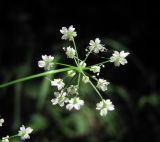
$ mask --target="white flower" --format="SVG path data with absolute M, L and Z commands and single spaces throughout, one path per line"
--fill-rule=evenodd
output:
M 18 136 L 20 136 L 22 140 L 29 139 L 30 139 L 30 138 L 29 134 L 32 133 L 33 129 L 29 127 L 25 128 L 25 126 L 23 124 L 21 128 L 20 126 L 20 130 L 18 132 Z
M 9 142 L 9 136 L 7 135 L 6 137 L 2 137 L 2 142 Z
M 67 90 L 68 94 L 72 95 L 76 94 L 77 96 L 78 92 L 78 86 L 76 85 L 77 86 L 71 85 L 67 88 Z
M 74 49 L 69 46 L 68 48 L 67 46 L 66 53 L 67 57 L 73 59 L 74 58 L 76 53 L 75 49 Z
M 67 72 L 68 76 L 70 77 L 74 77 L 76 73 L 75 71 L 71 70 Z
M 60 92 L 54 92 L 54 94 L 56 98 L 55 98 L 51 100 L 52 104 L 53 105 L 57 105 L 58 103 L 60 107 L 63 107 L 64 105 L 64 103 L 68 102 L 68 98 L 65 96 L 67 95 L 65 91 L 64 93 L 63 90 Z
M 38 65 L 40 68 L 44 68 L 45 70 L 49 70 L 53 67 L 54 63 L 53 64 L 54 57 L 50 55 L 49 56 L 45 55 L 42 55 L 42 60 L 38 61 Z
M 124 51 L 118 52 L 119 51 L 114 51 L 114 52 L 110 58 L 110 62 L 114 62 L 115 67 L 116 66 L 120 66 L 120 64 L 123 65 L 127 64 L 127 60 L 125 58 L 131 53 L 127 52 L 125 53 Z
M 106 51 L 106 48 L 104 47 L 105 46 L 100 43 L 102 41 L 98 38 L 96 38 L 94 42 L 94 40 L 90 40 L 89 46 L 89 50 L 97 54 L 98 53 L 101 51 L 102 52 Z
M 3 122 L 4 124 L 4 119 L 2 117 L 0 120 L 0 127 L 2 127 Z
M 54 79 L 54 81 L 51 81 L 51 86 L 55 86 L 59 89 L 57 90 L 61 90 L 65 85 L 62 79 L 58 78 L 60 79 Z
M 79 99 L 79 97 L 75 97 L 70 99 L 68 105 L 67 103 L 66 107 L 68 110 L 72 110 L 74 107 L 75 110 L 79 110 L 81 107 L 82 106 L 84 105 L 84 101 Z
M 79 65 L 81 68 L 85 68 L 86 67 L 86 63 L 83 61 L 81 61 Z
M 114 106 L 110 100 L 108 98 L 107 100 L 103 100 L 99 102 L 101 103 L 97 103 L 97 105 L 96 109 L 99 110 L 100 110 L 100 115 L 102 116 L 106 116 L 108 111 L 113 111 L 114 110 Z
M 103 79 L 99 79 L 97 84 L 97 88 L 101 89 L 102 91 L 106 91 L 107 89 L 108 84 L 109 86 L 109 82 L 107 82 L 107 81 Z
M 90 72 L 91 71 L 94 73 L 99 73 L 101 68 L 99 67 L 101 66 L 93 66 L 90 68 Z
M 63 34 L 62 39 L 65 40 L 69 40 L 69 41 L 73 40 L 73 38 L 77 36 L 77 32 L 76 34 L 75 29 L 72 24 L 68 29 L 65 27 L 61 27 L 63 28 L 59 31 Z
M 84 76 L 83 75 L 82 80 L 84 83 L 88 83 L 90 81 L 88 76 Z

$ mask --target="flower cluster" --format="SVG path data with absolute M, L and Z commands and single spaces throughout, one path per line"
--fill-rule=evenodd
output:
M 73 40 L 73 38 L 77 36 L 77 32 L 76 34 L 75 29 L 72 25 L 67 29 L 66 27 L 61 27 L 63 28 L 59 31 L 63 34 L 62 39 L 65 40 L 69 40 L 69 41 Z
M 96 38 L 94 42 L 94 40 L 90 40 L 89 47 L 88 47 L 91 53 L 92 52 L 93 52 L 97 54 L 97 53 L 106 51 L 106 49 L 102 43 L 101 45 L 101 40 L 98 38 Z
M 120 66 L 120 64 L 123 65 L 127 64 L 127 60 L 125 58 L 130 54 L 127 52 L 125 53 L 124 51 L 118 52 L 119 51 L 114 51 L 113 55 L 110 57 L 110 62 L 114 62 L 115 67 L 116 66 Z
M 64 27 L 59 31 L 62 35 L 61 39 L 63 40 L 67 40 L 73 43 L 72 44 L 71 46 L 65 47 L 62 48 L 69 59 L 73 60 L 75 63 L 75 65 L 70 65 L 62 63 L 54 62 L 54 57 L 50 55 L 49 56 L 45 55 L 42 55 L 42 61 L 41 59 L 38 63 L 38 67 L 46 69 L 44 70 L 51 70 L 51 69 L 55 63 L 56 64 L 66 67 L 60 69 L 59 72 L 67 72 L 67 74 L 65 78 L 70 79 L 69 84 L 65 83 L 64 79 L 60 78 L 55 78 L 53 79 L 49 78 L 47 79 L 51 81 L 51 86 L 58 90 L 54 92 L 54 97 L 51 101 L 52 105 L 59 105 L 60 107 L 64 107 L 70 111 L 71 110 L 80 110 L 81 108 L 84 104 L 84 100 L 80 99 L 80 95 L 79 90 L 81 86 L 81 82 L 85 83 L 86 84 L 90 84 L 100 97 L 101 101 L 96 105 L 96 109 L 100 111 L 100 115 L 102 116 L 106 116 L 108 112 L 108 111 L 112 111 L 114 110 L 114 106 L 111 101 L 110 99 L 104 99 L 101 94 L 100 91 L 104 92 L 108 90 L 108 86 L 110 82 L 102 78 L 97 77 L 99 76 L 101 71 L 105 66 L 104 64 L 109 63 L 114 63 L 115 66 L 120 67 L 118 66 L 127 64 L 127 62 L 126 58 L 129 54 L 128 52 L 120 51 L 114 51 L 111 57 L 110 57 L 103 62 L 89 66 L 88 67 L 86 62 L 90 54 L 98 54 L 101 52 L 105 52 L 109 51 L 106 49 L 105 45 L 101 43 L 101 41 L 98 37 L 94 40 L 90 40 L 89 45 L 86 49 L 86 56 L 83 60 L 79 58 L 77 47 L 74 39 L 77 35 L 75 29 L 72 25 L 68 28 Z M 75 77 L 77 78 L 77 82 L 73 84 L 71 80 Z M 32 130 L 28 130 L 29 133 Z M 28 135 L 24 136 L 28 138 Z
M 18 136 L 19 138 L 20 136 L 21 140 L 31 139 L 30 138 L 30 134 L 32 133 L 33 129 L 30 127 L 25 128 L 25 127 L 23 124 L 20 128 L 20 130 L 19 130 L 17 135 L 11 136 L 7 135 L 6 137 L 2 137 L 2 139 L 0 141 L 5 142 L 9 142 L 10 139 Z M 4 119 L 0 119 L 0 125 L 1 127 L 3 122 L 4 124 Z
M 106 116 L 107 112 L 110 111 L 114 110 L 114 106 L 110 100 L 108 98 L 107 100 L 103 100 L 99 103 L 97 103 L 97 105 L 96 109 L 99 110 L 100 110 L 100 115 L 102 116 Z
M 2 137 L 2 142 L 9 142 L 9 136 L 7 135 L 6 137 Z
M 23 124 L 20 128 L 20 130 L 18 132 L 18 136 L 20 136 L 22 140 L 29 139 L 30 139 L 29 133 L 30 134 L 31 134 L 33 130 L 33 129 L 29 127 L 25 128 L 25 126 Z
M 77 97 L 78 93 L 78 86 L 71 85 L 67 88 L 66 89 L 62 89 L 63 88 L 65 84 L 61 82 L 64 82 L 62 81 L 56 84 L 58 85 L 56 86 L 62 86 L 60 88 L 61 89 L 58 89 L 58 87 L 56 88 L 59 90 L 62 90 L 59 92 L 54 92 L 54 96 L 56 97 L 51 100 L 53 106 L 54 105 L 60 105 L 58 106 L 63 107 L 66 103 L 66 109 L 70 110 L 74 109 L 77 110 L 81 109 L 79 108 L 84 105 L 84 101 L 82 99 L 81 101 L 79 97 Z M 51 83 L 53 82 L 52 80 Z M 56 80 L 55 78 L 54 80 Z M 77 96 L 74 96 L 75 95 Z
M 40 68 L 44 68 L 46 70 L 50 70 L 53 66 L 54 64 L 53 63 L 54 57 L 52 56 L 42 55 L 42 61 L 41 59 L 38 63 L 38 65 Z

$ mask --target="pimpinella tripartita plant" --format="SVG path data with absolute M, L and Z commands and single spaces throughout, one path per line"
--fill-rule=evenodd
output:
M 89 44 L 84 51 L 86 54 L 85 58 L 83 59 L 80 58 L 79 55 L 75 41 L 75 37 L 77 36 L 77 32 L 76 32 L 74 27 L 70 26 L 69 28 L 64 27 L 59 31 L 62 35 L 62 40 L 64 40 L 69 41 L 70 45 L 71 46 L 65 47 L 61 47 L 68 60 L 73 60 L 74 64 L 73 65 L 57 62 L 56 63 L 55 59 L 53 55 L 42 55 L 42 59 L 38 61 L 38 67 L 43 69 L 46 71 L 45 72 L 38 74 L 22 78 L 0 85 L 0 88 L 2 88 L 13 84 L 32 79 L 39 77 L 46 76 L 50 74 L 58 74 L 66 73 L 66 77 L 71 79 L 75 78 L 77 79 L 76 83 L 72 83 L 72 82 L 66 84 L 66 83 L 63 78 L 46 78 L 51 83 L 51 87 L 53 87 L 57 90 L 54 93 L 54 97 L 51 101 L 52 105 L 59 105 L 60 107 L 64 107 L 70 111 L 73 110 L 79 110 L 83 106 L 85 102 L 81 96 L 80 91 L 81 83 L 88 84 L 90 84 L 93 88 L 95 90 L 95 94 L 99 94 L 98 95 L 100 99 L 99 103 L 97 103 L 95 108 L 99 111 L 101 116 L 106 116 L 108 112 L 108 111 L 112 111 L 114 110 L 114 106 L 111 101 L 110 99 L 104 99 L 101 94 L 101 92 L 106 92 L 110 83 L 110 82 L 106 80 L 103 78 L 99 78 L 100 73 L 102 68 L 105 68 L 105 64 L 109 63 L 113 63 L 116 67 L 127 64 L 127 62 L 126 58 L 129 54 L 128 52 L 120 51 L 114 51 L 111 57 L 109 58 L 104 58 L 103 56 L 104 61 L 96 64 L 91 65 L 87 66 L 87 59 L 89 58 L 90 54 L 98 54 L 101 52 L 107 52 L 107 50 L 104 44 L 102 44 L 100 39 L 98 37 L 94 40 L 90 40 Z M 54 69 L 52 68 L 56 65 L 60 65 L 62 67 L 59 69 Z

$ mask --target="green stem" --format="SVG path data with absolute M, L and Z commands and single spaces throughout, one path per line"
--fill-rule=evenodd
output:
M 101 99 L 103 100 L 103 97 L 102 96 L 94 84 L 90 81 L 89 82 L 91 85 L 95 90 Z
M 97 81 L 99 80 L 95 77 L 95 78 L 86 72 L 84 73 L 86 74 L 94 80 Z
M 17 133 L 16 135 L 11 136 L 8 138 L 5 139 L 11 139 L 19 136 L 18 135 Z M 1 142 L 2 142 L 2 138 L 0 141 Z M 4 138 L 3 140 L 5 140 Z
M 75 56 L 75 59 L 79 60 L 80 63 L 81 60 Z
M 94 89 L 102 100 L 103 100 L 103 97 L 102 96 L 96 87 L 92 82 L 93 81 L 89 81 L 89 82 Z M 86 73 L 82 72 L 83 75 L 86 75 L 84 74 Z
M 18 135 L 17 133 L 16 135 L 10 136 L 9 139 L 19 136 Z
M 14 84 L 29 80 L 40 77 L 45 76 L 51 74 L 53 74 L 63 72 L 70 70 L 76 69 L 75 70 L 78 68 L 74 67 L 68 67 L 70 68 L 65 68 L 61 69 L 48 71 L 43 73 L 38 74 L 25 77 L 19 79 L 9 82 L 5 83 L 0 85 L 0 88 L 3 88 Z
M 79 73 L 78 76 L 78 91 L 80 87 L 80 85 L 81 73 Z M 77 92 L 76 96 L 76 98 L 78 94 Z
M 103 62 L 92 65 L 87 67 L 88 68 L 93 67 L 91 66 L 96 66 L 108 63 L 109 62 L 111 61 L 109 60 L 105 61 L 103 61 Z
M 75 57 L 74 60 L 78 68 L 78 63 Z
M 78 88 L 79 88 L 81 76 L 81 73 L 79 73 L 78 78 Z
M 76 75 L 73 76 L 73 78 L 72 76 L 69 82 L 69 83 L 66 84 L 64 88 L 64 90 L 68 88 L 72 83 L 72 82 Z M 68 77 L 69 77 L 69 76 L 68 75 Z
M 85 62 L 93 50 L 94 49 L 90 50 L 86 56 L 86 58 L 84 59 L 84 63 Z
M 79 54 L 78 56 L 77 48 L 75 43 L 74 38 L 72 40 L 74 47 L 76 51 L 77 58 L 79 59 Z M 78 62 L 79 65 L 79 60 L 77 60 Z
M 58 62 L 54 64 L 65 66 L 68 67 L 75 67 L 67 64 L 59 63 Z

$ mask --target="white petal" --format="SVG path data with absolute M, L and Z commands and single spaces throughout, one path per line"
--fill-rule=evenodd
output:
M 96 109 L 98 110 L 102 109 L 103 105 L 103 104 L 102 100 L 99 104 L 98 102 L 97 105 Z
M 123 59 L 119 62 L 123 65 L 124 65 L 128 63 L 126 59 Z
M 120 54 L 120 56 L 125 58 L 126 57 L 131 53 L 127 52 L 126 53 L 123 51 L 121 51 Z
M 61 27 L 63 28 L 59 31 L 63 34 L 65 34 L 67 32 L 67 28 L 65 27 Z
M 69 102 L 69 98 L 66 98 L 65 101 L 65 103 L 68 103 Z
M 55 81 L 51 81 L 51 86 L 57 86 L 57 82 Z
M 80 105 L 76 104 L 75 106 L 74 104 L 74 108 L 77 110 L 81 109 L 80 108 Z
M 45 62 L 41 60 L 39 61 L 38 62 L 38 66 L 41 68 L 45 67 Z
M 101 117 L 102 116 L 106 116 L 107 114 L 107 109 L 102 109 L 100 112 Z
M 25 130 L 25 126 L 23 124 L 21 128 L 20 126 L 20 130 L 23 131 Z
M 48 56 L 46 55 L 42 55 L 42 58 L 44 61 L 48 59 Z
M 73 105 L 71 104 L 67 104 L 66 107 L 66 109 L 71 110 L 73 107 Z
M 77 33 L 75 32 L 73 32 L 73 37 L 76 37 L 77 35 Z
M 60 107 L 62 107 L 64 106 L 64 102 L 60 104 L 59 103 Z
M 72 24 L 69 28 L 69 31 L 72 32 L 76 29 L 74 28 Z
M 114 51 L 113 56 L 119 56 L 119 52 L 118 51 Z
M 66 34 L 65 36 L 64 34 L 61 39 L 66 40 L 67 38 Z
M 91 47 L 94 43 L 93 39 L 92 41 L 91 39 L 89 45 L 91 45 Z
M 56 105 L 58 103 L 58 99 L 53 99 L 51 100 L 52 104 L 52 105 Z
M 120 66 L 120 62 L 119 61 L 115 61 L 114 64 L 115 66 L 119 67 Z
M 29 127 L 27 128 L 26 129 L 26 133 L 30 134 L 33 130 L 33 129 Z
M 83 100 L 79 100 L 79 104 L 82 105 L 84 105 L 84 101 Z
M 51 62 L 55 59 L 54 58 L 53 56 L 48 56 L 48 61 Z
M 98 38 L 96 38 L 95 41 L 96 44 L 98 44 L 102 41 Z
M 114 111 L 114 105 L 110 105 L 109 107 L 108 105 L 108 110 L 112 111 L 113 109 Z

